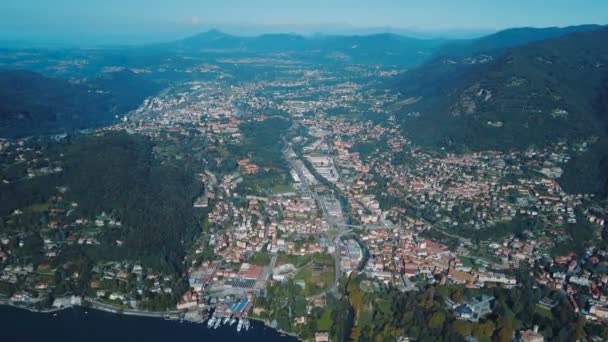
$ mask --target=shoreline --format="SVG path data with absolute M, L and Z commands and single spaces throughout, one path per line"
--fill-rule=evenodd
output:
M 31 307 L 24 306 L 16 304 L 12 302 L 3 300 L 0 300 L 0 306 L 6 306 L 19 309 L 26 310 L 30 312 L 38 313 L 49 314 L 65 310 L 66 309 L 70 307 L 55 308 L 39 309 L 38 309 Z
M 168 320 L 179 320 L 180 318 L 184 321 L 202 325 L 200 321 L 189 320 L 181 317 L 185 313 L 181 311 L 168 311 L 158 312 L 128 309 L 126 309 L 109 304 L 102 303 L 88 298 L 83 298 L 81 303 L 57 308 L 52 308 L 38 309 L 18 304 L 4 300 L 0 300 L 0 306 L 6 306 L 35 313 L 46 314 L 51 314 L 77 307 L 83 309 L 90 309 L 110 313 L 117 315 L 124 315 L 138 317 L 154 318 Z M 247 317 L 247 319 L 261 323 L 266 327 L 275 331 L 281 334 L 295 338 L 299 341 L 304 341 L 297 334 L 284 331 L 280 329 L 271 327 L 270 322 L 264 319 L 251 317 Z M 84 305 L 82 303 L 88 303 Z
M 296 338 L 299 341 L 305 341 L 302 339 L 295 333 L 283 331 L 282 329 L 276 328 L 271 327 L 270 323 L 268 320 L 260 318 L 251 317 L 247 317 L 247 319 L 256 321 L 261 323 L 265 326 L 278 332 L 285 335 Z
M 184 313 L 181 311 L 149 311 L 123 308 L 110 304 L 103 303 L 86 297 L 81 299 L 81 303 L 63 306 L 40 309 L 15 303 L 10 301 L 0 300 L 0 305 L 21 309 L 36 313 L 48 314 L 58 312 L 75 307 L 79 307 L 83 309 L 91 309 L 121 315 L 155 318 L 172 319 L 180 319 L 180 315 Z

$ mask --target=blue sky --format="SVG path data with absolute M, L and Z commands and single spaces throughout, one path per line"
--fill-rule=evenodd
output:
M 437 32 L 461 32 L 489 31 L 510 27 L 533 26 L 537 27 L 570 25 L 587 23 L 608 24 L 608 1 L 604 0 L 370 0 L 178 0 L 171 1 L 163 0 L 0 0 L 0 36 L 7 37 L 24 38 L 38 35 L 42 37 L 72 37 L 92 35 L 110 37 L 131 37 L 135 39 L 155 37 L 159 40 L 186 35 L 215 27 L 236 33 L 256 33 L 265 31 L 316 32 L 327 31 L 354 31 L 366 28 L 404 28 Z

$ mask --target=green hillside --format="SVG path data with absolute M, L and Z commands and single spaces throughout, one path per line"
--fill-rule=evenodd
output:
M 0 178 L 12 180 L 8 183 L 0 183 L 0 235 L 6 229 L 18 229 L 35 235 L 46 226 L 40 223 L 53 214 L 47 212 L 45 203 L 56 203 L 51 200 L 60 188 L 66 188 L 64 195 L 66 203 L 77 203 L 64 218 L 57 218 L 61 226 L 65 225 L 69 236 L 77 218 L 93 219 L 104 213 L 122 222 L 123 226 L 119 229 L 104 229 L 99 238 L 101 245 L 85 250 L 89 257 L 96 260 L 111 260 L 138 259 L 152 267 L 176 272 L 180 270 L 184 251 L 183 243 L 192 239 L 199 230 L 192 203 L 202 190 L 202 184 L 195 178 L 191 167 L 180 161 L 163 162 L 157 159 L 153 151 L 157 144 L 145 137 L 123 133 L 112 133 L 99 136 L 71 136 L 60 142 L 37 142 L 52 160 L 58 160 L 63 172 L 32 178 L 22 176 L 28 172 L 19 164 L 0 172 Z M 11 224 L 15 218 L 10 214 L 16 209 L 30 206 L 42 208 L 19 216 L 20 222 Z M 122 247 L 116 246 L 117 239 L 125 242 Z
M 160 90 L 161 86 L 131 72 L 107 73 L 95 78 L 75 81 L 47 77 L 31 71 L 13 70 L 0 72 L 0 137 L 18 137 L 31 135 L 61 133 L 79 129 L 95 127 L 112 123 L 117 115 L 122 115 L 138 106 L 144 99 Z
M 608 40 L 608 29 L 603 28 L 595 31 L 574 33 L 556 39 L 533 43 L 515 48 L 497 59 L 480 60 L 480 56 L 448 62 L 436 61 L 411 72 L 401 80 L 398 88 L 405 97 L 422 97 L 417 103 L 400 109 L 402 126 L 408 135 L 422 145 L 451 147 L 457 149 L 491 149 L 506 150 L 556 142 L 564 139 L 571 142 L 592 137 L 600 137 L 600 143 L 604 142 L 608 125 L 607 95 L 608 91 L 608 45 L 602 43 Z M 596 163 L 605 158 L 603 149 L 595 149 L 598 154 L 585 158 Z M 420 112 L 419 116 L 406 115 L 412 112 Z

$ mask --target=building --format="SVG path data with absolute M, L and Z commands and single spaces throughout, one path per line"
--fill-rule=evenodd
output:
M 475 322 L 492 312 L 491 305 L 495 299 L 493 296 L 482 295 L 482 296 L 471 301 L 457 306 L 454 310 L 455 313 L 458 318 Z
M 318 332 L 320 333 L 315 333 L 315 342 L 328 342 L 330 341 L 328 332 Z
M 521 341 L 524 342 L 544 342 L 544 338 L 538 331 L 538 326 L 534 326 L 534 330 L 528 330 L 521 332 Z
M 601 306 L 597 305 L 593 305 L 592 307 L 591 305 L 590 312 L 589 310 L 590 315 L 594 316 L 600 319 L 608 319 L 608 308 L 606 307 Z

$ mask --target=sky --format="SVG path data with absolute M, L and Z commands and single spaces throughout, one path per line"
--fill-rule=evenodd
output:
M 429 33 L 437 35 L 474 35 L 506 28 L 528 26 L 540 27 L 585 24 L 608 24 L 608 1 L 604 0 L 352 0 L 100 0 L 0 0 L 0 39 L 19 39 L 60 40 L 100 38 L 112 42 L 118 42 L 122 39 L 125 43 L 169 40 L 214 28 L 237 34 L 257 34 L 267 32 L 338 33 L 382 31 Z

